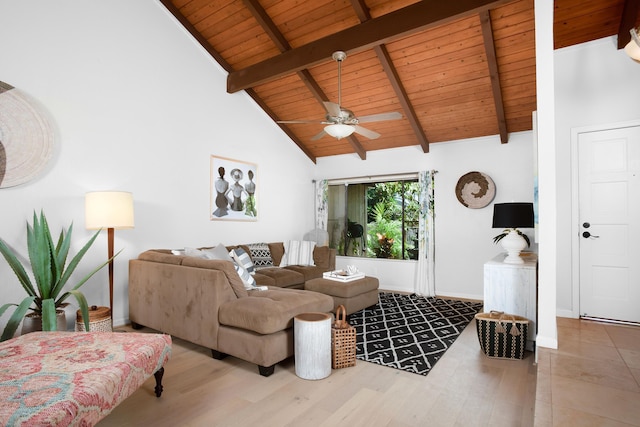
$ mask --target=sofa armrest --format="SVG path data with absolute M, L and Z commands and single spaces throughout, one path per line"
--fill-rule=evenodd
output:
M 237 299 L 223 271 L 212 269 L 145 261 L 133 258 L 129 263 L 129 316 L 131 321 L 212 349 L 218 349 L 218 310 L 222 304 Z

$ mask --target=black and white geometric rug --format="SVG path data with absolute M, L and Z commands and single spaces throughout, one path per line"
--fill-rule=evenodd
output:
M 356 328 L 357 338 L 357 359 L 423 375 L 427 374 L 484 305 L 480 302 L 468 302 L 421 296 L 390 293 L 379 293 L 379 304 L 349 315 L 349 323 Z

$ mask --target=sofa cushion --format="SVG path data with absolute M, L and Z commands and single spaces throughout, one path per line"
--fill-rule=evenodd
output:
M 290 270 L 295 271 L 303 275 L 305 282 L 309 280 L 322 277 L 325 270 L 317 266 L 308 266 L 291 265 L 283 268 Z
M 276 242 L 272 243 L 269 243 L 268 246 L 270 251 L 274 266 L 279 266 L 283 255 L 284 253 L 284 243 L 282 242 Z
M 182 265 L 191 267 L 215 269 L 222 271 L 225 275 L 233 290 L 233 291 L 238 298 L 248 297 L 248 294 L 243 283 L 235 269 L 233 263 L 228 261 L 205 259 L 193 257 L 183 257 Z
M 253 276 L 258 286 L 276 286 L 276 282 L 275 279 L 266 275 L 262 274 L 258 271 Z
M 250 291 L 250 297 L 223 303 L 218 312 L 219 322 L 223 325 L 249 330 L 261 334 L 271 334 L 292 327 L 294 317 L 299 314 L 307 312 L 330 312 L 333 308 L 333 300 L 330 296 L 310 291 L 287 289 L 272 289 L 264 291 Z
M 279 265 L 282 267 L 290 265 L 301 265 L 306 266 L 315 265 L 313 256 L 313 252 L 315 247 L 315 242 L 309 241 L 303 241 L 289 240 L 284 245 L 284 254 Z
M 288 287 L 296 285 L 304 284 L 305 279 L 303 274 L 290 269 L 275 267 L 260 269 L 258 273 L 271 277 L 274 281 L 274 285 L 278 287 Z
M 314 260 L 315 265 L 323 271 L 330 271 L 331 255 L 331 249 L 327 246 L 315 246 L 313 254 Z
M 274 264 L 271 253 L 269 245 L 266 243 L 254 243 L 246 245 L 249 249 L 249 253 L 253 262 L 255 267 L 259 268 L 264 267 L 270 267 L 274 266 Z

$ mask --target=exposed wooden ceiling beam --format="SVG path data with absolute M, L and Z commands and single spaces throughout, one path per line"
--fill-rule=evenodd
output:
M 424 153 L 429 153 L 429 142 L 419 121 L 415 110 L 408 97 L 408 95 L 400 79 L 388 53 L 387 48 L 384 45 L 373 48 L 380 61 L 384 70 L 388 77 L 391 85 L 395 92 L 399 102 L 403 109 L 413 131 Z
M 490 14 L 488 10 L 483 10 L 479 15 L 487 60 L 495 107 L 500 137 L 502 144 L 508 143 L 508 133 L 505 114 L 502 94 L 497 61 Z
M 640 5 L 640 0 L 625 0 L 618 31 L 618 49 L 621 49 L 625 47 L 631 39 L 630 30 L 636 26 L 637 18 Z
M 173 4 L 170 0 L 159 0 L 167 9 L 202 46 L 220 65 L 224 69 L 228 72 L 232 72 L 233 68 L 213 47 Z M 278 124 L 280 127 L 305 154 L 312 162 L 316 163 L 316 158 L 288 128 L 282 124 Z M 274 121 L 278 120 L 274 112 L 258 97 L 254 90 L 250 89 L 245 91 Z
M 382 16 L 370 20 L 302 46 L 285 52 L 277 56 L 229 74 L 227 82 L 227 92 L 232 93 L 246 89 L 327 61 L 334 51 L 359 52 L 431 27 L 439 25 L 504 4 L 513 0 L 460 0 L 454 1 L 424 0 Z
M 422 127 L 418 120 L 415 110 L 408 97 L 408 95 L 393 63 L 389 55 L 385 45 L 375 46 L 374 50 L 401 105 L 416 137 L 425 154 L 429 152 L 429 143 Z M 370 11 L 363 0 L 351 0 L 352 6 L 361 22 L 364 22 L 371 19 Z
M 257 0 L 243 0 L 243 2 L 263 29 L 282 53 L 290 50 L 291 46 L 261 5 Z M 324 107 L 323 102 L 330 100 L 307 69 L 297 71 L 298 76 L 313 95 L 316 100 Z M 366 160 L 366 151 L 355 136 L 353 136 L 347 139 L 354 150 L 362 160 Z M 279 124 L 282 129 L 290 136 L 294 134 L 286 125 Z M 276 123 L 280 118 L 270 114 Z M 296 137 L 291 139 L 297 140 Z

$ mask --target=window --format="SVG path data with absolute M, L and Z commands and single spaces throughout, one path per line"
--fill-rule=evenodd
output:
M 380 179 L 367 182 L 330 182 L 328 189 L 328 229 L 331 247 L 336 249 L 339 255 L 400 259 L 418 259 L 419 184 L 414 177 L 404 179 L 388 180 Z

